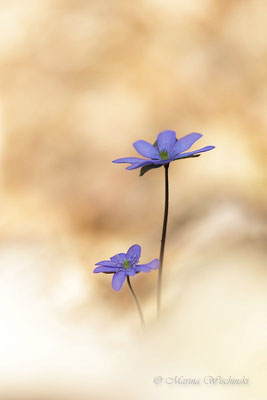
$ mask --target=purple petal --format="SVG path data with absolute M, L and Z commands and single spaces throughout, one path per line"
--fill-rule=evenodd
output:
M 117 291 L 119 291 L 121 288 L 125 280 L 126 276 L 125 272 L 124 271 L 120 271 L 116 273 L 115 273 L 112 280 L 112 288 Z
M 194 151 L 183 153 L 179 155 L 175 156 L 174 160 L 175 159 L 177 159 L 189 157 L 189 156 L 203 152 L 209 151 L 215 148 L 215 146 L 206 146 L 202 148 Z
M 136 272 L 134 268 L 130 268 L 125 270 L 126 275 L 133 276 L 137 273 Z
M 128 249 L 128 250 L 126 254 L 126 258 L 129 259 L 133 257 L 137 259 L 139 259 L 141 254 L 141 249 L 140 245 L 136 244 L 132 246 Z
M 153 161 L 153 164 L 156 165 L 164 165 L 170 163 L 170 161 L 174 160 L 173 159 L 172 157 L 166 160 L 157 160 Z
M 126 158 L 121 158 L 111 161 L 114 163 L 131 163 L 143 161 L 143 159 L 136 157 L 124 157 Z
M 162 150 L 166 150 L 169 154 L 171 151 L 176 142 L 176 134 L 175 132 L 170 130 L 167 130 L 160 133 L 159 134 L 157 138 L 157 146 L 159 150 L 159 152 Z
M 136 265 L 136 269 L 138 267 L 149 267 L 149 268 L 154 270 L 158 269 L 160 265 L 160 261 L 157 259 L 155 259 L 150 262 L 146 264 L 141 264 L 137 266 Z
M 105 260 L 101 261 L 95 264 L 95 265 L 99 265 L 111 267 L 115 267 L 115 265 L 112 261 L 108 260 Z
M 133 145 L 137 152 L 141 155 L 147 158 L 158 159 L 160 158 L 159 153 L 152 144 L 149 143 L 143 140 L 141 140 L 134 142 Z
M 139 265 L 135 267 L 135 269 L 137 272 L 141 272 L 140 271 L 149 273 L 150 272 L 150 268 L 148 266 L 144 265 Z
M 115 274 L 116 270 L 116 267 L 98 266 L 100 267 L 95 268 L 93 272 L 95 273 L 106 272 L 114 272 Z
M 191 133 L 177 140 L 172 150 L 172 154 L 175 156 L 189 149 L 196 141 L 200 139 L 203 135 L 198 133 Z
M 111 257 L 110 259 L 115 265 L 119 264 L 123 264 L 123 263 L 126 259 L 126 254 L 124 253 L 120 253 L 116 254 L 117 255 Z
M 135 169 L 140 168 L 147 165 L 154 164 L 154 161 L 150 160 L 152 161 L 148 161 L 138 162 L 134 163 L 126 168 L 126 170 L 131 170 Z

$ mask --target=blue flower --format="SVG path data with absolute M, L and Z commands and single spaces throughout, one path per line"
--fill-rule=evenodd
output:
M 113 163 L 129 163 L 130 165 L 125 169 L 130 170 L 145 167 L 148 169 L 155 168 L 168 164 L 173 161 L 179 159 L 199 156 L 199 153 L 205 152 L 214 149 L 215 146 L 206 146 L 197 150 L 186 152 L 194 143 L 202 137 L 202 134 L 196 133 L 191 133 L 177 140 L 175 131 L 167 130 L 160 133 L 159 134 L 156 141 L 153 145 L 143 140 L 139 140 L 133 143 L 133 145 L 137 152 L 146 159 L 135 157 L 127 157 L 114 160 Z
M 125 280 L 127 275 L 132 276 L 140 272 L 149 272 L 158 269 L 160 263 L 158 259 L 154 259 L 154 260 L 146 264 L 138 264 L 141 252 L 141 248 L 139 245 L 135 244 L 128 249 L 127 253 L 119 253 L 112 257 L 108 260 L 100 261 L 94 265 L 100 265 L 92 272 L 97 273 L 103 272 L 108 274 L 113 273 L 112 286 L 114 290 L 119 291 L 121 288 Z

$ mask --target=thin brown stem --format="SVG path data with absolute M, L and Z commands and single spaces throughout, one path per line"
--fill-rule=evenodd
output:
M 158 272 L 157 298 L 157 312 L 158 318 L 160 318 L 161 312 L 161 299 L 162 283 L 163 263 L 166 238 L 167 226 L 168 219 L 169 199 L 169 184 L 168 173 L 169 163 L 164 166 L 165 170 L 165 201 L 164 214 L 162 232 L 161 242 L 160 253 L 160 264 Z
M 130 290 L 132 294 L 137 307 L 138 312 L 142 328 L 144 329 L 145 327 L 145 323 L 142 310 L 139 302 L 133 288 L 132 287 L 130 280 L 130 278 L 127 274 L 127 282 Z

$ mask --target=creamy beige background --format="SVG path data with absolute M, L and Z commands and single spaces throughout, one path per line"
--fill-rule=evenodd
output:
M 135 1 L 109 0 L 1 0 L 0 5 L 0 206 L 0 398 L 4 400 L 157 399 L 266 400 L 267 336 L 267 273 L 266 269 L 267 215 L 266 112 L 267 90 L 267 3 L 263 0 L 139 0 Z M 163 169 L 154 170 L 140 179 L 137 171 L 125 171 L 124 166 L 110 164 L 114 158 L 136 155 L 131 143 L 141 138 L 153 142 L 157 134 L 164 129 L 174 129 L 179 137 L 193 131 L 204 133 L 198 146 L 215 145 L 217 149 L 198 158 L 174 162 L 170 169 L 170 216 L 164 276 L 163 317 L 160 327 L 155 320 L 155 295 L 156 273 L 137 275 L 132 282 L 141 300 L 148 325 L 146 335 L 141 334 L 135 307 L 126 286 L 118 293 L 111 290 L 111 276 L 92 274 L 94 263 L 138 243 L 143 247 L 142 262 L 158 257 L 163 207 Z M 249 377 L 249 385 L 184 386 L 166 384 L 166 378 L 180 376 L 203 379 L 207 375 L 229 377 Z M 154 376 L 162 376 L 163 382 L 157 385 L 153 383 Z

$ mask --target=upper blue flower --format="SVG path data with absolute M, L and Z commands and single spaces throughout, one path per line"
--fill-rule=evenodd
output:
M 179 159 L 197 156 L 201 153 L 214 149 L 215 146 L 206 146 L 197 150 L 186 152 L 194 143 L 202 137 L 202 134 L 198 133 L 191 133 L 177 140 L 175 131 L 167 130 L 160 133 L 159 134 L 156 141 L 153 145 L 143 140 L 139 140 L 133 143 L 133 145 L 136 150 L 141 156 L 146 157 L 146 159 L 135 157 L 127 157 L 114 160 L 113 163 L 128 163 L 132 164 L 125 169 L 130 170 L 150 166 L 153 168 L 170 163 L 172 161 Z
M 113 289 L 117 291 L 121 289 L 127 275 L 132 276 L 142 271 L 145 272 L 149 272 L 158 268 L 160 264 L 159 260 L 155 259 L 147 264 L 138 264 L 141 252 L 141 248 L 139 245 L 135 244 L 128 249 L 127 253 L 119 253 L 112 257 L 108 260 L 104 260 L 97 263 L 94 265 L 99 265 L 99 267 L 95 268 L 93 272 L 98 273 L 102 272 L 105 273 L 113 273 L 112 285 Z

